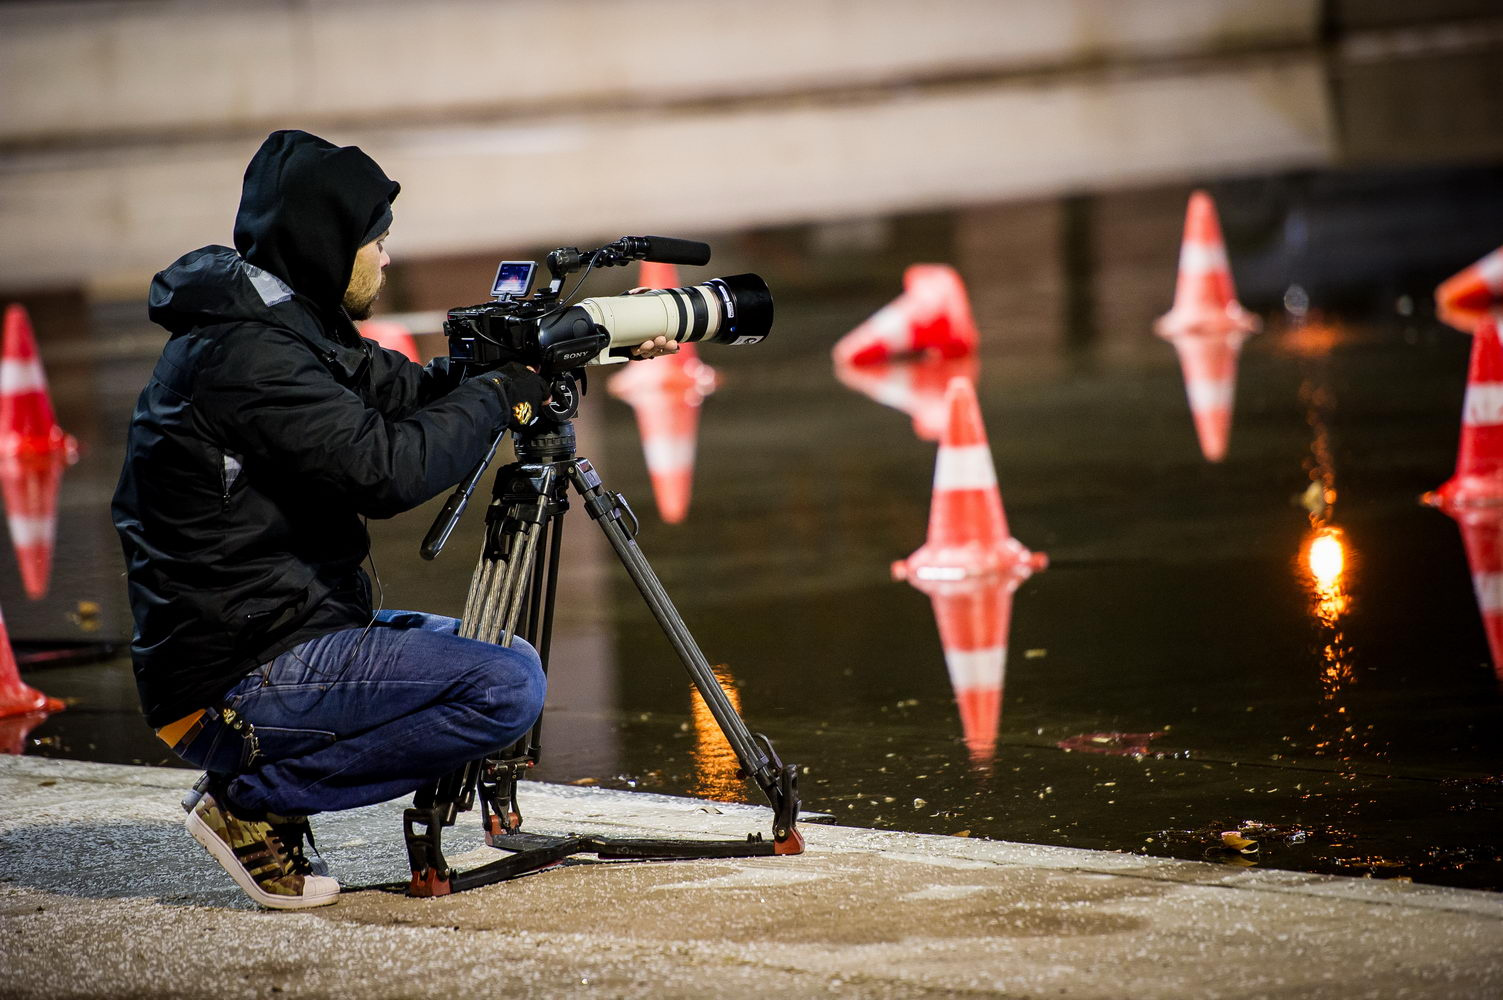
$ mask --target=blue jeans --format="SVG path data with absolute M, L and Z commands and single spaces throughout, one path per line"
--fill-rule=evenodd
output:
M 530 729 L 543 708 L 545 681 L 536 651 L 518 637 L 510 649 L 457 636 L 457 619 L 411 612 L 380 612 L 373 626 L 336 631 L 301 644 L 251 672 L 224 696 L 224 703 L 252 724 L 261 755 L 247 764 L 246 741 L 219 721 L 210 722 L 189 745 L 176 750 L 184 759 L 224 778 L 230 803 L 241 810 L 296 815 L 352 808 L 397 798 L 469 762 L 510 745 Z

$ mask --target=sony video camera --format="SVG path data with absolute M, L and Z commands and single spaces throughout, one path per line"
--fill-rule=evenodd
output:
M 681 342 L 701 341 L 737 345 L 757 343 L 769 334 L 773 315 L 772 298 L 766 283 L 754 273 L 717 278 L 692 286 L 586 299 L 572 305 L 560 301 L 564 275 L 577 270 L 622 265 L 634 260 L 703 266 L 711 257 L 708 244 L 678 239 L 648 236 L 626 237 L 593 251 L 568 247 L 549 252 L 546 260 L 552 279 L 547 287 L 529 296 L 537 267 L 532 261 L 502 261 L 492 287 L 493 301 L 449 310 L 444 328 L 453 360 L 482 368 L 515 361 L 534 366 L 547 378 L 584 365 L 629 361 L 630 350 L 660 335 Z

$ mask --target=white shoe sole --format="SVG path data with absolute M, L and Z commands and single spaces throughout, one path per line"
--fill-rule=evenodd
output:
M 339 883 L 333 878 L 315 875 L 305 876 L 303 895 L 295 897 L 268 893 L 259 886 L 244 868 L 229 846 L 199 817 L 196 810 L 189 813 L 185 824 L 188 831 L 220 864 L 236 883 L 252 900 L 265 907 L 275 909 L 302 909 L 332 904 L 337 900 L 340 890 Z

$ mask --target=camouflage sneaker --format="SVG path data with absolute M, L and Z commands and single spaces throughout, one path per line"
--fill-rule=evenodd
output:
M 189 813 L 185 824 L 189 833 L 209 851 L 247 895 L 262 906 L 277 909 L 307 908 L 336 902 L 340 886 L 334 878 L 313 874 L 311 864 L 301 852 L 301 835 L 291 848 L 279 833 L 278 825 L 286 829 L 294 822 L 276 816 L 275 821 L 241 819 L 215 801 L 213 794 L 203 794 Z

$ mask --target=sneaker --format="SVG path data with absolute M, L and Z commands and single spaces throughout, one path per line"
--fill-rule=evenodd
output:
M 248 896 L 262 906 L 275 909 L 294 909 L 326 905 L 336 901 L 340 888 L 335 879 L 313 873 L 312 866 L 302 852 L 300 834 L 291 848 L 278 831 L 279 826 L 290 834 L 297 822 L 290 818 L 270 817 L 265 820 L 247 820 L 236 816 L 216 801 L 212 793 L 203 793 L 188 815 L 185 826 L 190 834 L 207 849 Z M 306 820 L 301 820 L 302 830 L 307 831 Z

